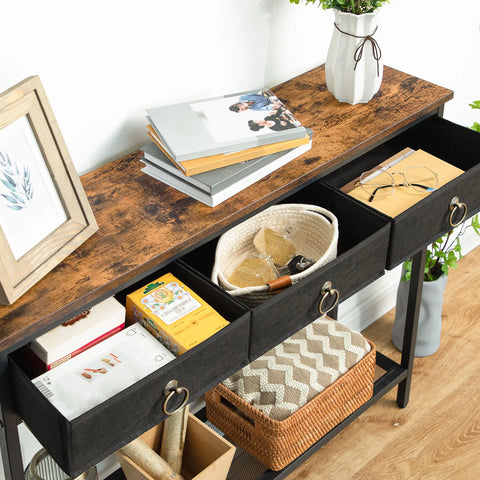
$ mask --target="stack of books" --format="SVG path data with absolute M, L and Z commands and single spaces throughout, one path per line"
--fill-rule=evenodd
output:
M 264 90 L 224 96 L 200 101 L 163 106 L 147 110 L 149 143 L 142 148 L 144 154 L 141 160 L 144 164 L 143 172 L 212 207 L 217 205 L 309 150 L 312 144 L 312 130 L 304 127 L 272 92 Z

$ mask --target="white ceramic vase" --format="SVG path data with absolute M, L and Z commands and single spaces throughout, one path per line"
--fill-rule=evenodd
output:
M 431 355 L 437 351 L 440 345 L 442 320 L 443 299 L 448 277 L 444 273 L 437 280 L 423 283 L 418 324 L 417 336 L 414 355 L 417 357 L 423 357 Z M 404 331 L 408 298 L 408 292 L 410 283 L 407 281 L 400 281 L 397 292 L 397 296 L 396 311 L 392 334 L 392 342 L 399 351 L 402 351 Z
M 383 73 L 383 66 L 380 48 L 375 39 L 374 34 L 377 28 L 377 8 L 374 12 L 358 15 L 344 12 L 334 9 L 335 21 L 333 33 L 327 56 L 325 68 L 327 87 L 338 101 L 351 104 L 366 103 L 378 92 L 382 81 Z

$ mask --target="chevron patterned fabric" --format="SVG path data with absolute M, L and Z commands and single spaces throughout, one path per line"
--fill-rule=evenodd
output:
M 372 348 L 362 335 L 335 321 L 323 317 L 318 319 L 248 365 L 224 381 L 224 385 L 243 399 L 273 420 L 284 420 L 316 396 L 362 359 Z

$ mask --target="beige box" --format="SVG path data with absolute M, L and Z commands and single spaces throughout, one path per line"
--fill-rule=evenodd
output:
M 185 480 L 225 480 L 227 476 L 235 451 L 235 447 L 221 436 L 215 432 L 203 422 L 190 413 L 188 420 L 183 457 L 181 474 Z M 156 480 L 143 470 L 128 457 L 117 451 L 117 457 L 127 480 Z M 163 430 L 163 422 L 144 433 L 140 438 L 148 444 L 155 452 L 159 453 Z

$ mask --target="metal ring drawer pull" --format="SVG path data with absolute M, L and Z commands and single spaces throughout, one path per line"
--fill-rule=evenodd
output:
M 449 211 L 450 209 L 449 222 L 450 227 L 456 227 L 462 223 L 465 219 L 467 214 L 467 207 L 465 203 L 460 202 L 458 197 L 454 196 L 450 202 Z M 455 223 L 453 219 L 459 210 L 463 210 L 463 213 L 459 221 Z
M 328 280 L 322 287 L 321 291 L 322 295 L 321 300 L 319 304 L 319 311 L 322 316 L 327 313 L 337 306 L 339 299 L 339 293 L 337 289 L 332 288 L 332 283 Z M 324 309 L 324 304 L 327 298 L 334 295 L 335 299 L 332 305 L 328 308 Z
M 178 387 L 178 383 L 177 380 L 171 380 L 165 387 L 163 392 L 166 396 L 165 400 L 163 404 L 163 412 L 167 415 L 171 415 L 177 412 L 183 408 L 186 404 L 188 400 L 189 396 L 189 390 L 184 387 Z M 185 398 L 179 407 L 172 411 L 169 411 L 167 407 L 170 400 L 177 394 L 182 394 L 180 393 L 184 393 Z

